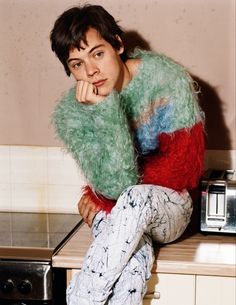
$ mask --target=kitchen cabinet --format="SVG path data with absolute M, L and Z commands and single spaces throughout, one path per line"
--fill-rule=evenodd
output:
M 195 275 L 158 274 L 153 274 L 148 286 L 148 299 L 144 298 L 143 305 L 219 305 L 236 305 L 236 277 L 205 276 Z
M 176 304 L 183 305 L 195 305 L 195 278 L 193 275 L 171 274 L 163 274 L 153 274 L 148 284 L 148 289 L 146 297 L 144 298 L 143 305 L 178 305 Z
M 234 277 L 200 276 L 196 276 L 196 305 L 236 305 L 236 278 Z
M 148 283 L 148 289 L 143 301 L 143 305 L 219 305 L 236 305 L 236 277 L 203 276 L 197 275 L 171 274 L 167 274 L 161 273 L 159 274 L 153 274 Z M 79 272 L 76 268 L 72 270 L 68 271 L 68 281 L 74 273 Z

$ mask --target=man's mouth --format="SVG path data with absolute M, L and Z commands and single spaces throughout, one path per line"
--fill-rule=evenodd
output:
M 103 86 L 106 81 L 106 79 L 102 79 L 104 80 L 100 80 L 96 82 L 93 82 L 93 85 L 97 87 L 99 87 Z

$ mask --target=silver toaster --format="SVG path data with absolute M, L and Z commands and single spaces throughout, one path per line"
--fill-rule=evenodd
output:
M 236 234 L 236 172 L 233 170 L 208 170 L 205 174 L 201 182 L 201 190 L 200 223 L 200 230 L 202 233 L 206 232 L 225 233 Z

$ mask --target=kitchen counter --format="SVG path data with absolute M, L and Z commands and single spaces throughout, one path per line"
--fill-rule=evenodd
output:
M 156 258 L 152 271 L 154 273 L 161 272 L 159 273 L 189 274 L 232 277 L 236 276 L 236 236 L 214 235 L 205 235 L 198 233 L 191 233 L 193 234 L 184 235 L 178 240 L 170 244 L 155 248 Z M 63 248 L 59 251 L 57 255 L 53 257 L 53 266 L 70 269 L 80 269 L 82 265 L 83 259 L 92 240 L 90 230 L 86 224 L 83 224 L 81 228 L 75 233 Z

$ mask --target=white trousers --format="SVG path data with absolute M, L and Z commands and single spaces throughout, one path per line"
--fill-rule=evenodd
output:
M 189 223 L 192 212 L 192 201 L 187 191 L 177 192 L 173 190 L 163 187 L 151 185 L 136 185 L 128 188 L 123 192 L 109 215 L 107 215 L 103 212 L 99 212 L 95 217 L 92 228 L 94 239 L 86 255 L 81 272 L 74 275 L 67 289 L 67 305 L 141 305 L 143 297 L 146 291 L 146 282 L 150 278 L 154 257 L 152 244 L 152 240 L 159 243 L 167 243 L 175 240 L 183 233 Z

